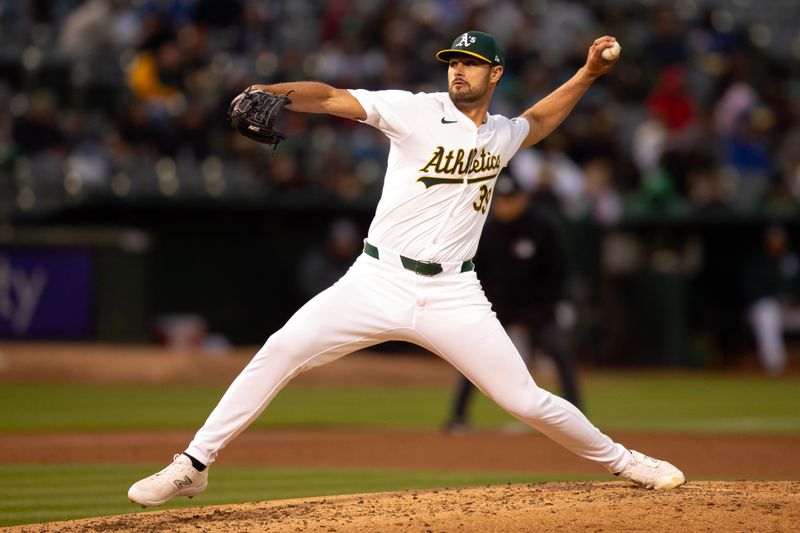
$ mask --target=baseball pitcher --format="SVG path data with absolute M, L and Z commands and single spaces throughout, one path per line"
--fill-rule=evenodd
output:
M 489 206 L 496 177 L 518 150 L 533 145 L 549 134 L 565 119 L 596 78 L 606 73 L 617 59 L 605 59 L 602 53 L 616 42 L 612 37 L 597 38 L 589 49 L 586 62 L 569 81 L 514 119 L 488 113 L 489 104 L 504 70 L 504 52 L 493 35 L 468 30 L 435 56 L 447 65 L 448 93 L 413 93 L 397 90 L 374 91 L 341 89 L 312 81 L 252 86 L 232 102 L 229 116 L 232 126 L 257 141 L 275 145 L 284 138 L 274 130 L 276 114 L 284 107 L 296 112 L 329 114 L 363 122 L 382 131 L 391 141 L 382 194 L 360 256 L 340 280 L 305 304 L 281 329 L 273 334 L 231 385 L 189 445 L 167 468 L 132 485 L 127 496 L 142 506 L 159 505 L 176 496 L 194 497 L 206 488 L 209 467 L 222 449 L 260 415 L 277 393 L 296 375 L 361 349 L 390 340 L 410 341 L 442 357 L 509 413 L 566 448 L 643 487 L 661 489 L 674 488 L 686 482 L 682 472 L 669 463 L 626 448 L 601 432 L 572 404 L 538 387 L 485 297 L 472 262 Z

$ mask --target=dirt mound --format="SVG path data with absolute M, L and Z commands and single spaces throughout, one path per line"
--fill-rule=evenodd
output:
M 692 482 L 674 491 L 654 492 L 636 488 L 624 482 L 551 483 L 353 495 L 139 513 L 127 515 L 14 527 L 8 531 L 68 532 L 98 531 L 169 532 L 308 532 L 432 532 L 473 531 L 477 532 L 566 531 L 668 531 L 744 531 L 790 531 L 800 522 L 800 482 L 718 482 Z

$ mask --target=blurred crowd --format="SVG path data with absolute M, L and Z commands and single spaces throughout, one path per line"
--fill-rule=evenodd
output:
M 748 322 L 765 371 L 778 374 L 787 362 L 782 332 L 799 330 L 800 266 L 796 228 L 800 223 L 800 6 L 797 0 L 225 0 L 0 0 L 0 224 L 98 205 L 127 214 L 142 206 L 215 205 L 231 209 L 274 206 L 311 213 L 358 214 L 357 221 L 340 220 L 331 226 L 327 242 L 310 243 L 299 274 L 298 291 L 309 297 L 331 283 L 359 252 L 364 223 L 380 194 L 388 144 L 378 131 L 340 118 L 284 112 L 278 128 L 289 137 L 274 150 L 239 136 L 224 121 L 230 100 L 250 84 L 311 79 L 346 88 L 446 91 L 446 66 L 433 56 L 467 28 L 493 32 L 505 46 L 507 66 L 490 112 L 515 116 L 569 78 L 582 65 L 593 38 L 614 34 L 624 52 L 614 69 L 593 86 L 562 126 L 536 147 L 521 152 L 510 162 L 509 173 L 536 206 L 555 212 L 565 224 L 572 274 L 567 296 L 575 301 L 588 349 L 600 363 L 634 351 L 670 365 L 702 339 L 729 354 L 741 346 L 741 327 Z
M 229 101 L 248 84 L 311 79 L 347 88 L 401 88 L 416 91 L 446 91 L 446 68 L 433 55 L 464 29 L 477 28 L 497 34 L 506 49 L 507 67 L 491 112 L 514 116 L 568 78 L 583 62 L 590 42 L 601 34 L 615 35 L 624 47 L 621 59 L 611 74 L 597 82 L 564 125 L 539 146 L 519 154 L 510 167 L 525 189 L 570 217 L 610 225 L 624 218 L 760 213 L 778 217 L 795 216 L 800 203 L 800 8 L 794 0 L 585 0 L 406 0 L 271 0 L 0 0 L 0 218 L 94 201 L 281 198 L 296 193 L 302 199 L 373 203 L 380 192 L 387 143 L 377 131 L 349 121 L 292 113 L 282 114 L 279 127 L 289 136 L 274 152 L 234 134 L 223 120 Z

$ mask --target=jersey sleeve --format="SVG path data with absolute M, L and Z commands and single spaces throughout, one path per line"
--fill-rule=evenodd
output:
M 504 127 L 508 140 L 504 145 L 504 152 L 503 156 L 504 161 L 510 160 L 517 152 L 530 131 L 530 125 L 527 119 L 521 117 L 517 117 L 512 119 L 505 119 L 505 123 Z
M 421 102 L 417 95 L 406 91 L 394 90 L 371 91 L 360 89 L 350 89 L 349 91 L 359 102 L 367 113 L 367 117 L 363 122 L 377 128 L 393 141 L 400 142 L 406 138 L 413 130 L 412 120 L 417 114 Z

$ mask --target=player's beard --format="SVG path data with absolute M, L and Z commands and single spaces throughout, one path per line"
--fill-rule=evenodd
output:
M 454 104 L 469 104 L 477 102 L 481 100 L 486 96 L 488 89 L 488 82 L 475 87 L 467 85 L 463 82 L 466 86 L 459 89 L 454 89 L 452 85 L 449 88 L 449 95 Z

